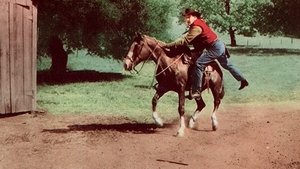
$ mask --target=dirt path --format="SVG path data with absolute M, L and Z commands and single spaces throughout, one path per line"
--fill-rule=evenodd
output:
M 95 169 L 99 168 L 146 169 L 171 168 L 214 169 L 226 168 L 233 169 L 265 169 L 269 168 L 300 169 L 300 107 L 295 103 L 279 103 L 267 105 L 227 105 L 222 107 L 218 115 L 220 126 L 219 131 L 211 132 L 210 120 L 208 114 L 199 119 L 195 130 L 188 129 L 184 138 L 177 138 L 173 136 L 176 132 L 178 122 L 168 124 L 163 128 L 157 128 L 151 124 L 138 124 L 124 118 L 93 116 L 63 116 L 39 115 L 35 116 L 28 114 L 0 119 L 1 134 L 0 139 L 0 169 Z

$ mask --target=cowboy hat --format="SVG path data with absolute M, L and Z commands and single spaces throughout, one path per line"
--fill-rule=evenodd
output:
M 191 9 L 192 8 L 187 8 L 187 10 L 186 8 L 182 14 L 184 16 L 192 15 L 193 16 L 197 16 L 195 17 L 199 18 L 201 17 L 201 13 L 197 10 Z

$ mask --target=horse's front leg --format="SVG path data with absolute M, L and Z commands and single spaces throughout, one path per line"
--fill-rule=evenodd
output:
M 153 95 L 152 104 L 152 116 L 156 124 L 161 127 L 163 126 L 163 122 L 161 118 L 159 116 L 157 110 L 156 112 L 156 108 L 159 98 L 162 97 L 165 93 L 165 91 L 157 89 L 157 90 L 154 96 Z
M 183 91 L 178 93 L 179 97 L 179 103 L 178 110 L 180 118 L 180 124 L 179 128 L 177 132 L 177 136 L 179 137 L 183 137 L 184 136 L 185 128 L 186 128 L 184 115 L 185 111 L 185 107 L 184 109 L 185 103 L 185 96 L 184 89 Z

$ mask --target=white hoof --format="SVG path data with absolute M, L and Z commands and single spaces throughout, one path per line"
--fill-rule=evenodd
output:
M 162 119 L 160 118 L 154 118 L 155 124 L 160 127 L 164 127 L 162 126 L 164 125 Z
M 212 130 L 215 131 L 218 129 L 218 122 L 216 117 L 214 116 L 211 117 L 212 123 Z
M 179 137 L 183 137 L 184 136 L 185 128 L 186 127 L 180 127 L 177 132 L 176 136 Z
M 176 135 L 176 137 L 184 137 L 184 132 L 182 132 L 178 131 Z
M 212 121 L 212 130 L 215 131 L 218 129 L 218 122 L 216 121 Z
M 193 127 L 194 129 L 195 122 L 193 118 L 191 117 L 189 121 L 189 123 L 188 127 L 192 129 Z
M 185 130 L 186 126 L 185 124 L 185 120 L 184 116 L 181 116 L 180 119 L 180 126 L 177 132 L 176 136 L 179 137 L 183 137 L 184 135 Z
M 153 112 L 152 116 L 157 126 L 158 124 L 159 127 L 163 127 L 163 122 L 161 118 L 159 117 L 157 112 Z

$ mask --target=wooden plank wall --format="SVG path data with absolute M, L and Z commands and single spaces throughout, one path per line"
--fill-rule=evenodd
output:
M 8 112 L 11 110 L 10 97 L 10 79 L 9 72 L 10 68 L 9 53 L 9 13 L 8 8 L 9 10 L 9 4 L 6 2 L 1 2 L 0 5 L 0 25 L 1 23 L 0 30 L 0 112 Z
M 0 92 L 1 96 L 0 107 L 0 114 L 20 112 L 33 111 L 36 109 L 36 50 L 37 36 L 36 38 L 37 30 L 37 10 L 35 6 L 33 6 L 31 0 L 9 0 L 3 0 L 7 2 L 0 2 L 0 24 L 2 25 L 0 29 L 1 33 L 0 40 L 1 62 L 0 66 L 1 76 Z

